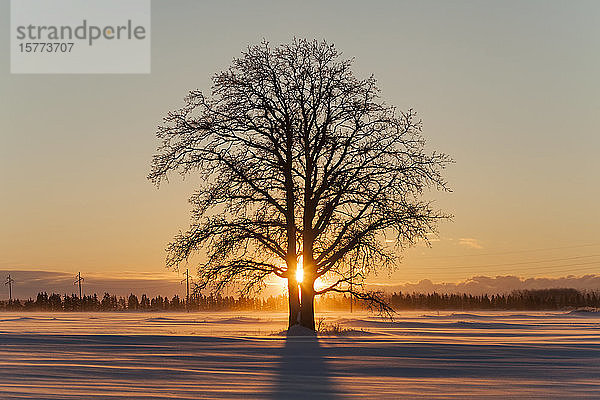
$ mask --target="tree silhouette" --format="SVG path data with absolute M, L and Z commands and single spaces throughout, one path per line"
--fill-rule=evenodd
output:
M 272 274 L 288 280 L 289 326 L 297 323 L 314 330 L 314 296 L 330 292 L 347 293 L 383 311 L 391 311 L 381 294 L 366 290 L 364 280 L 370 272 L 394 267 L 399 248 L 424 240 L 444 215 L 420 198 L 427 188 L 448 189 L 440 171 L 451 161 L 445 154 L 425 152 L 420 122 L 414 111 L 400 112 L 382 101 L 374 77 L 359 80 L 350 69 L 354 60 L 344 59 L 334 46 L 324 42 L 294 39 L 290 44 L 273 47 L 266 41 L 250 47 L 226 70 L 215 75 L 210 97 L 195 89 L 186 98 L 183 108 L 169 113 L 156 133 L 162 143 L 153 159 L 149 179 L 158 186 L 173 171 L 200 175 L 202 183 L 190 199 L 193 210 L 190 230 L 179 233 L 167 249 L 167 266 L 176 268 L 200 250 L 204 258 L 198 269 L 198 288 L 220 292 L 231 284 L 245 294 L 261 288 L 266 278 Z M 303 276 L 300 282 L 296 278 L 301 255 Z

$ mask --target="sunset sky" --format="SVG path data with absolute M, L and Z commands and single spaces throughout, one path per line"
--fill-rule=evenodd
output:
M 600 274 L 600 1 L 407 2 L 393 1 L 220 2 L 160 1 L 152 2 L 152 73 L 145 75 L 10 75 L 9 42 L 9 0 L 0 0 L 0 121 L 0 271 L 36 270 L 117 278 L 179 278 L 164 267 L 164 246 L 180 230 L 188 227 L 189 211 L 187 199 L 194 189 L 194 177 L 183 181 L 176 177 L 158 190 L 146 179 L 157 144 L 154 131 L 167 111 L 180 107 L 188 89 L 210 90 L 210 75 L 221 70 L 248 45 L 266 38 L 274 44 L 290 41 L 294 36 L 329 40 L 349 57 L 355 57 L 356 75 L 375 74 L 385 100 L 401 109 L 414 108 L 422 117 L 429 150 L 446 152 L 456 161 L 445 174 L 454 192 L 432 194 L 440 208 L 455 215 L 453 221 L 440 224 L 439 237 L 432 237 L 432 247 L 418 246 L 407 251 L 398 270 L 389 278 L 385 272 L 369 280 L 374 283 L 398 284 L 428 279 L 434 282 L 457 282 L 478 275 L 536 277 Z

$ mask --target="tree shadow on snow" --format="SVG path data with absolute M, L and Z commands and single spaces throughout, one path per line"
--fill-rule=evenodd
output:
M 276 377 L 275 388 L 272 399 L 339 399 L 343 393 L 336 389 L 332 379 L 332 373 L 325 360 L 326 350 L 321 347 L 317 336 L 291 336 L 287 335 L 285 341 L 285 345 L 281 348 L 279 365 L 275 370 Z

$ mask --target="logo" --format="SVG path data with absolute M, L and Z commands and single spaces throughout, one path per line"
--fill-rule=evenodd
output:
M 150 73 L 150 0 L 11 0 L 11 73 Z

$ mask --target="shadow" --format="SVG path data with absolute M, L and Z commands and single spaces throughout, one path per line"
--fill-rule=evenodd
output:
M 275 370 L 276 378 L 275 389 L 272 395 L 272 399 L 336 399 L 341 398 L 342 392 L 336 389 L 332 379 L 332 373 L 325 361 L 327 350 L 321 347 L 317 336 L 291 336 L 287 335 L 285 340 L 285 344 L 280 350 L 280 361 Z

